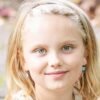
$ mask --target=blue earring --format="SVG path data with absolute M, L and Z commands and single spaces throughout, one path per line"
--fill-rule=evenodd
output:
M 86 66 L 84 64 L 82 67 L 82 72 L 84 73 L 86 70 Z

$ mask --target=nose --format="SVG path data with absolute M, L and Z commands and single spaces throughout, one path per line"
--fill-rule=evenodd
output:
M 48 65 L 55 68 L 62 66 L 62 61 L 60 56 L 58 56 L 60 55 L 54 52 L 53 52 L 49 54 L 48 61 Z

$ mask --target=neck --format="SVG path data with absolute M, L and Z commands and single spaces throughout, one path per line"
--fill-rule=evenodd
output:
M 57 90 L 53 91 L 55 90 L 49 90 L 41 88 L 40 90 L 40 87 L 37 87 L 36 90 L 36 94 L 35 92 L 36 98 L 36 100 L 74 100 L 73 91 L 73 89 L 72 89 L 68 90 L 70 89 Z M 38 92 L 38 90 L 39 90 L 39 91 Z

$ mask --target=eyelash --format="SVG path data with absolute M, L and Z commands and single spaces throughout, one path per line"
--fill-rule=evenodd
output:
M 71 53 L 74 48 L 75 48 L 74 45 L 70 44 L 68 45 L 61 46 L 63 47 L 61 48 L 64 53 Z
M 62 52 L 67 54 L 71 53 L 74 48 L 75 48 L 74 45 L 70 44 L 66 44 L 68 45 L 63 45 L 60 49 Z M 31 52 L 38 54 L 39 56 L 43 56 L 47 54 L 47 50 L 44 48 L 37 48 Z
M 38 48 L 34 50 L 34 53 L 39 53 L 41 55 L 46 55 L 47 52 L 45 48 Z

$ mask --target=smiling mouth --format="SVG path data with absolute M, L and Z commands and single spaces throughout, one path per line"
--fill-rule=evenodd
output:
M 58 80 L 63 78 L 69 71 L 55 71 L 57 72 L 52 72 L 44 73 L 44 75 L 49 76 L 55 80 Z
M 57 75 L 64 74 L 70 71 L 58 71 L 56 72 L 52 72 L 44 73 L 44 75 Z

